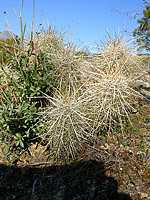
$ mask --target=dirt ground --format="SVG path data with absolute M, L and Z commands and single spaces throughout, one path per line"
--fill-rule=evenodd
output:
M 150 199 L 150 118 L 150 106 L 149 102 L 144 101 L 140 102 L 136 113 L 130 114 L 134 127 L 127 123 L 123 132 L 117 131 L 101 135 L 98 143 L 93 147 L 88 146 L 79 158 L 78 160 L 70 164 L 51 165 L 51 162 L 38 157 L 38 153 L 40 148 L 33 144 L 28 149 L 29 153 L 24 153 L 10 165 L 6 160 L 5 162 L 3 156 L 1 153 L 0 172 L 0 200 L 67 200 L 139 200 L 143 199 L 146 200 Z

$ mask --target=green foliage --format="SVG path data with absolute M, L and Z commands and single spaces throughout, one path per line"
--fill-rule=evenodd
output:
M 78 52 L 74 55 L 79 56 L 84 56 L 82 57 L 87 56 L 89 55 L 85 52 L 81 51 Z
M 28 140 L 38 135 L 38 134 L 35 130 L 34 124 L 36 123 L 36 119 L 35 115 L 38 110 L 38 101 L 33 102 L 33 99 L 29 99 L 27 102 L 27 97 L 25 97 L 28 91 L 27 89 L 22 87 L 23 88 L 19 88 L 19 94 L 21 95 L 20 98 L 15 101 L 8 104 L 9 105 L 4 104 L 0 106 L 1 108 L 0 115 L 1 119 L 3 119 L 1 123 L 0 121 L 1 136 L 5 137 L 0 139 L 2 140 L 6 137 L 9 137 L 10 141 L 16 146 L 19 146 L 24 147 Z M 35 90 L 31 92 L 30 96 L 34 95 L 34 93 L 39 94 Z M 11 92 L 10 90 L 10 94 L 8 93 L 6 94 L 10 96 Z
M 148 51 L 149 53 L 150 49 L 150 5 L 146 5 L 145 10 L 143 10 L 143 17 L 141 19 L 137 20 L 138 24 L 139 24 L 138 28 L 136 28 L 133 32 L 133 37 L 134 35 L 137 39 L 138 44 L 140 45 L 139 50 L 144 49 Z
M 30 141 L 34 138 L 40 137 L 43 130 L 41 127 L 39 128 L 40 123 L 37 123 L 37 113 L 42 110 L 42 109 L 45 104 L 45 100 L 38 98 L 41 91 L 50 95 L 52 95 L 52 90 L 57 84 L 53 76 L 55 69 L 54 65 L 50 62 L 46 55 L 39 51 L 35 51 L 34 42 L 30 40 L 26 50 L 21 50 L 19 45 L 14 47 L 13 50 L 16 53 L 10 56 L 9 63 L 9 70 L 6 72 L 4 64 L 0 65 L 3 73 L 9 83 L 5 88 L 0 88 L 1 92 L 0 115 L 0 143 L 4 143 L 8 145 L 12 145 L 16 148 L 23 148 L 27 146 Z
M 14 43 L 14 41 L 11 37 L 11 39 L 6 39 L 5 41 L 1 40 L 0 41 L 0 61 L 1 65 L 2 63 L 7 64 L 12 56 L 13 50 L 12 52 L 12 47 Z

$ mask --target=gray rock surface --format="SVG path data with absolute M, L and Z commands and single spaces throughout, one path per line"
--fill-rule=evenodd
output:
M 10 39 L 12 38 L 11 34 L 7 31 L 2 31 L 4 32 L 0 32 L 0 40 L 6 40 L 7 38 Z M 16 37 L 15 33 L 14 35 L 13 33 L 14 37 Z
M 136 87 L 137 87 L 139 92 L 143 95 L 145 99 L 150 100 L 150 72 L 148 73 L 147 74 L 142 76 L 141 78 L 140 76 L 140 79 L 136 81 Z

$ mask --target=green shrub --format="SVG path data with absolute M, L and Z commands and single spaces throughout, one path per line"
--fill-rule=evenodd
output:
M 1 131 L 0 138 L 1 142 L 5 142 L 8 137 L 11 145 L 15 147 L 19 147 L 24 148 L 33 138 L 37 138 L 41 135 L 42 129 L 38 129 L 37 118 L 37 113 L 43 108 L 45 104 L 45 100 L 40 98 L 40 91 L 45 92 L 49 95 L 52 95 L 53 88 L 57 86 L 57 82 L 55 78 L 55 67 L 53 64 L 40 49 L 35 52 L 35 44 L 32 38 L 28 42 L 27 49 L 20 49 L 20 45 L 11 47 L 14 51 L 14 55 L 12 55 L 7 67 L 3 64 L 1 65 L 2 75 L 5 79 L 5 83 L 9 84 L 5 87 L 0 87 L 1 92 L 0 115 L 0 133 Z

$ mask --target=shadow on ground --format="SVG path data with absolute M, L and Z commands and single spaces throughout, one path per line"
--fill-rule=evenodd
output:
M 94 160 L 74 164 L 62 166 L 36 167 L 12 167 L 8 166 L 0 165 L 0 200 L 63 200 L 133 200 L 126 194 L 122 193 L 118 193 L 118 186 L 117 182 L 114 178 L 106 176 L 104 166 L 102 162 L 98 162 Z

